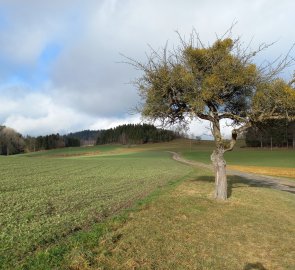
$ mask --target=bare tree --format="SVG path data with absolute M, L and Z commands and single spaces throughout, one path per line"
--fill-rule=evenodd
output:
M 0 154 L 4 154 L 9 155 L 18 153 L 23 151 L 24 147 L 25 144 L 23 139 L 22 136 L 13 129 L 8 127 L 1 126 L 0 129 Z

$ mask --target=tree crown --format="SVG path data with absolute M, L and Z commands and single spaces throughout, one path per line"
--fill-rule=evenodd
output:
M 196 117 L 214 122 L 225 118 L 230 119 L 236 124 L 242 124 L 274 118 L 285 117 L 294 117 L 295 97 L 295 92 L 291 85 L 281 79 L 277 79 L 277 74 L 289 63 L 285 57 L 276 67 L 259 67 L 255 65 L 253 59 L 256 54 L 267 47 L 267 45 L 261 46 L 258 50 L 249 52 L 242 47 L 239 39 L 226 38 L 217 40 L 211 46 L 205 47 L 200 41 L 196 47 L 193 42 L 182 42 L 182 46 L 169 53 L 165 47 L 162 55 L 155 51 L 149 56 L 147 64 L 143 64 L 133 60 L 132 64 L 144 71 L 143 76 L 136 82 L 144 102 L 140 110 L 144 116 L 152 120 L 160 119 L 165 124 L 172 124 Z

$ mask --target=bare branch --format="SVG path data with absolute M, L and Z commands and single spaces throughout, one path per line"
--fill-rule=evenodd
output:
M 246 124 L 236 129 L 233 129 L 232 132 L 232 137 L 230 142 L 228 146 L 224 148 L 224 150 L 225 152 L 230 151 L 232 151 L 236 143 L 238 135 L 245 131 L 246 130 L 252 125 L 251 122 L 247 122 Z
M 242 123 L 244 122 L 248 122 L 248 118 L 239 116 L 240 115 L 232 114 L 234 113 L 224 112 L 226 113 L 219 114 L 219 119 L 229 119 L 238 121 Z

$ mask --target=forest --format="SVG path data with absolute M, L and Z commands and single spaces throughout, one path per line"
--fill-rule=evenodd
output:
M 128 124 L 126 125 L 121 125 L 111 129 L 103 130 L 99 133 L 97 139 L 96 144 L 102 144 L 117 143 L 125 145 L 128 144 L 137 144 L 152 143 L 170 141 L 181 136 L 179 134 L 171 130 L 159 129 L 152 125 L 148 124 Z
M 248 128 L 245 134 L 245 142 L 248 147 L 271 147 L 269 148 L 276 147 L 284 147 L 288 148 L 291 147 L 295 148 L 295 122 L 290 122 L 279 120 L 273 120 L 269 121 L 266 121 L 258 123 L 255 126 Z
M 181 136 L 179 134 L 171 130 L 159 129 L 152 125 L 146 124 L 127 124 L 104 130 L 87 130 L 71 133 L 65 135 L 55 134 L 34 137 L 29 135 L 25 137 L 11 128 L 3 126 L 0 126 L 0 155 L 8 155 L 26 152 L 33 152 L 37 151 L 68 147 L 77 147 L 85 145 L 106 144 L 137 144 L 152 143 L 170 141 Z

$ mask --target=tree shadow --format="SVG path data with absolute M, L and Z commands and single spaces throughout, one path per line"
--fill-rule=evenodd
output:
M 236 188 L 240 188 L 245 186 L 252 187 L 256 187 L 269 188 L 278 189 L 282 190 L 283 189 L 277 188 L 278 184 L 274 182 L 269 182 L 264 180 L 254 179 L 249 176 L 229 175 L 227 176 L 228 182 L 228 198 L 230 198 L 232 194 L 232 190 Z M 194 180 L 191 181 L 199 181 L 210 182 L 214 183 L 215 179 L 214 180 L 214 176 L 210 176 L 206 175 L 207 176 L 200 176 Z M 294 191 L 285 189 L 287 190 L 283 190 L 287 192 L 294 193 Z
M 244 266 L 243 270 L 267 270 L 261 263 L 257 262 L 255 263 L 248 263 Z

